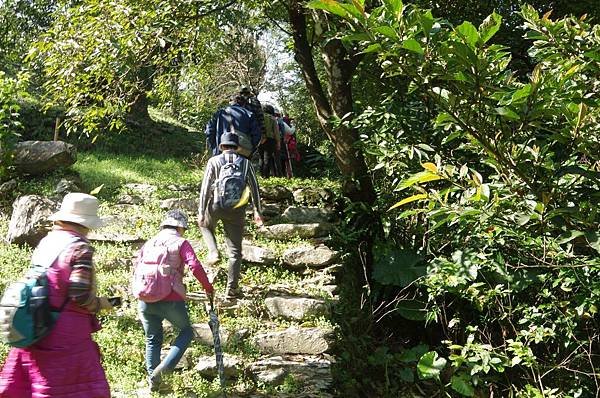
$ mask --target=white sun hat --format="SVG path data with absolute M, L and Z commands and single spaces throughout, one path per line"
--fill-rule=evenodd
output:
M 69 193 L 64 197 L 59 211 L 54 214 L 50 217 L 50 221 L 59 221 L 70 222 L 81 225 L 89 229 L 93 229 L 101 227 L 104 224 L 102 220 L 98 215 L 99 202 L 96 197 L 83 193 Z

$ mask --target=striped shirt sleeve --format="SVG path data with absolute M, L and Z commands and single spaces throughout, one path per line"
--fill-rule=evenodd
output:
M 87 242 L 77 242 L 69 248 L 69 256 L 72 269 L 69 280 L 68 295 L 71 300 L 80 306 L 92 313 L 98 312 L 100 308 L 98 297 L 96 295 L 96 286 L 94 265 L 92 259 L 94 251 L 92 247 Z
M 219 159 L 218 155 L 217 157 L 210 158 L 207 163 L 203 179 L 200 193 L 199 214 L 201 217 L 207 213 L 207 209 L 210 204 L 213 192 L 213 184 L 217 177 L 216 174 L 217 170 L 216 163 Z

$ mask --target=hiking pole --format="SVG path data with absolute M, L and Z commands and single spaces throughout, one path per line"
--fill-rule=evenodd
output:
M 288 178 L 292 178 L 293 177 L 293 173 L 291 159 L 289 150 L 288 145 L 287 143 L 284 143 L 286 148 L 287 168 L 288 169 L 287 172 Z
M 211 294 L 209 298 L 209 304 L 210 308 L 208 312 L 209 318 L 208 324 L 213 336 L 213 340 L 215 352 L 215 356 L 218 375 L 222 392 L 224 398 L 228 398 L 225 391 L 225 386 L 226 384 L 224 368 L 223 356 L 220 337 L 219 330 L 220 323 L 216 313 L 214 309 L 214 294 Z

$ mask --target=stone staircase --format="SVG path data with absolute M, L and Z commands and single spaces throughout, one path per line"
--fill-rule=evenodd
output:
M 328 320 L 337 299 L 336 275 L 342 267 L 340 263 L 340 253 L 327 247 L 328 235 L 335 224 L 336 216 L 332 208 L 333 195 L 323 189 L 300 189 L 293 192 L 279 187 L 271 189 L 261 189 L 267 222 L 265 227 L 246 237 L 243 247 L 244 268 L 248 264 L 264 267 L 282 266 L 296 276 L 297 283 L 281 283 L 259 286 L 240 285 L 245 296 L 232 306 L 217 308 L 222 317 L 253 316 L 261 320 L 261 328 L 254 330 L 232 330 L 225 325 L 221 327 L 221 339 L 224 344 L 225 376 L 232 380 L 244 374 L 249 375 L 260 385 L 275 387 L 291 377 L 298 388 L 294 396 L 311 397 L 331 397 L 329 392 L 332 382 L 331 367 L 335 360 L 329 353 L 335 334 L 331 324 L 315 326 L 313 319 Z M 197 358 L 190 365 L 200 374 L 210 379 L 217 376 L 214 354 Z M 243 342 L 257 349 L 259 356 L 250 360 L 238 355 L 229 354 L 226 347 Z M 212 345 L 212 335 L 207 324 L 196 324 L 195 328 L 197 337 L 203 344 Z M 282 250 L 276 251 L 267 246 L 270 241 L 277 241 Z M 212 278 L 225 269 L 207 269 Z M 191 242 L 198 250 L 202 249 L 202 242 Z

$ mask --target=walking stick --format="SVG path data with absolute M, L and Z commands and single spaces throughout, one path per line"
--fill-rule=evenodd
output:
M 218 375 L 222 392 L 224 398 L 228 398 L 225 391 L 225 384 L 226 384 L 224 368 L 223 356 L 220 337 L 219 330 L 220 323 L 216 313 L 214 309 L 214 296 L 210 294 L 209 305 L 210 303 L 210 308 L 208 312 L 209 318 L 208 324 L 211 330 L 213 336 L 213 340 L 215 352 L 215 356 Z

